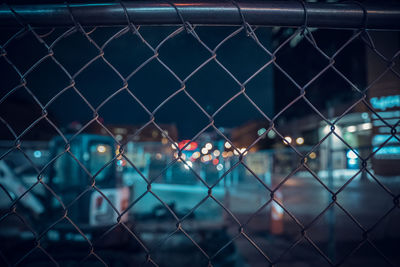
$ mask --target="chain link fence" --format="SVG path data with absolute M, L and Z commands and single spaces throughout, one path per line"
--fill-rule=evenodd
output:
M 395 84 L 386 108 L 396 113 L 399 106 L 399 43 L 389 55 L 374 44 L 380 41 L 372 28 L 383 30 L 399 28 L 399 5 L 378 7 L 385 12 L 374 13 L 375 8 L 353 1 L 340 4 L 290 2 L 256 3 L 254 10 L 249 3 L 226 2 L 194 3 L 153 2 L 79 3 L 34 6 L 4 5 L 0 14 L 2 87 L 0 91 L 1 175 L 2 206 L 0 222 L 3 226 L 0 260 L 4 265 L 41 266 L 53 265 L 160 266 L 322 266 L 379 265 L 398 266 L 400 262 L 396 250 L 400 233 L 395 226 L 383 240 L 373 235 L 393 215 L 398 225 L 399 193 L 395 185 L 388 185 L 371 167 L 375 157 L 388 147 L 398 153 L 400 116 L 382 113 L 383 97 L 371 101 L 370 91 L 390 74 L 390 84 Z M 365 84 L 354 80 L 337 66 L 337 59 L 356 42 L 385 66 Z M 351 132 L 350 126 L 337 127 L 361 105 L 366 115 L 387 130 L 373 146 L 359 148 L 344 137 L 344 131 Z M 291 140 L 287 120 L 281 121 L 287 112 L 304 114 L 304 110 L 317 117 L 315 131 L 320 133 L 315 142 L 300 146 L 304 140 Z M 319 81 L 329 72 L 345 87 L 350 99 L 342 110 L 314 104 L 309 95 L 312 90 L 324 91 L 332 80 Z M 250 113 L 249 118 L 261 121 L 262 130 L 244 146 L 234 140 L 223 126 L 225 121 L 243 120 L 240 113 Z M 302 69 L 303 62 L 295 62 L 295 56 L 281 57 L 282 51 L 292 50 L 299 54 L 306 45 L 305 54 L 316 68 Z M 354 170 L 345 173 L 339 182 L 335 180 L 335 170 L 349 166 L 335 167 L 334 159 L 347 160 L 346 152 Z M 189 140 L 180 143 L 174 129 L 164 123 L 181 120 Z M 340 28 L 340 42 L 315 39 L 319 32 Z M 380 213 L 366 224 L 353 214 L 352 203 L 367 209 L 364 215 Z M 357 237 L 350 243 L 341 242 L 335 232 L 342 224 Z M 299 200 L 305 211 L 317 204 L 324 208 L 304 219 L 292 204 Z M 286 91 L 273 84 L 270 68 L 287 83 L 294 97 L 284 95 Z M 261 153 L 257 147 L 272 135 L 280 146 Z M 29 182 L 16 175 L 19 165 L 31 170 Z M 374 205 L 376 189 L 389 199 L 384 206 Z M 353 186 L 360 177 L 368 177 L 369 185 Z M 322 93 L 318 97 L 324 104 L 336 96 Z M 346 199 L 348 187 L 362 198 Z M 123 128 L 111 125 L 128 124 L 131 119 L 139 127 Z M 328 50 L 320 47 L 319 41 L 336 43 Z M 143 145 L 146 131 L 156 143 Z M 366 62 L 358 62 L 355 72 L 364 72 Z M 308 177 L 304 187 L 295 184 L 299 177 Z M 400 158 L 394 158 L 385 168 L 395 168 Z M 79 120 L 79 126 L 66 129 L 66 123 Z M 197 150 L 214 140 L 219 140 L 205 151 Z M 340 152 L 332 152 L 334 142 L 341 144 Z M 239 67 L 232 67 L 229 59 L 239 59 Z M 270 212 L 277 212 L 278 222 L 273 222 Z M 329 221 L 324 227 L 317 227 L 327 216 Z M 325 165 L 313 158 L 324 156 Z M 297 65 L 297 70 L 292 72 L 288 65 Z M 283 104 L 273 104 L 279 96 Z M 307 190 L 320 190 L 316 196 Z M 327 10 L 325 16 L 315 10 Z M 31 142 L 44 139 L 40 145 Z M 372 131 L 371 124 L 362 126 Z M 343 215 L 335 220 L 335 212 Z M 213 69 L 203 72 L 211 64 Z

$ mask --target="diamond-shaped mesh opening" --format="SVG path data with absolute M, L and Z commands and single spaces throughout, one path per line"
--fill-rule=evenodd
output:
M 206 260 L 206 265 L 208 261 L 206 256 L 210 257 L 211 264 L 216 265 L 225 265 L 233 264 L 236 262 L 241 262 L 241 260 L 236 253 L 236 249 L 235 245 L 231 241 L 231 237 L 227 229 L 221 225 L 215 225 L 210 227 L 210 224 L 204 223 L 203 225 L 199 226 L 200 230 L 196 231 L 191 230 L 192 226 L 188 223 L 183 225 L 183 228 L 185 231 L 194 242 L 195 249 L 202 253 L 197 257 L 202 259 L 200 266 L 204 265 L 204 260 Z M 203 252 L 198 248 L 200 247 L 203 251 Z M 197 248 L 196 243 L 198 246 Z
M 240 82 L 244 82 L 247 79 L 271 59 L 270 54 L 264 50 L 265 48 L 256 43 L 254 39 L 246 34 L 244 30 L 237 29 L 225 35 L 228 37 L 222 42 L 220 44 L 217 51 L 217 58 Z M 269 43 L 271 33 L 265 28 L 255 31 L 259 42 L 264 43 Z
M 351 103 L 359 100 L 362 95 L 356 90 L 363 90 L 360 84 L 350 84 L 342 77 L 331 68 L 330 68 L 318 77 L 306 90 L 306 98 L 313 104 L 316 109 L 320 110 L 324 110 L 326 107 L 326 102 L 322 101 L 321 99 L 336 101 L 336 103 L 332 103 L 332 105 L 338 106 L 342 103 Z M 339 87 L 344 89 L 339 93 L 337 89 Z M 334 85 L 329 81 L 336 80 Z M 357 88 L 355 88 L 351 85 L 353 85 Z
M 276 238 L 276 236 L 270 234 L 265 232 L 253 233 L 247 230 L 246 229 L 246 234 L 249 239 L 253 240 L 255 245 L 250 244 L 248 240 L 244 237 L 241 237 L 235 240 L 235 244 L 237 245 L 238 251 L 242 252 L 243 256 L 243 261 L 250 265 L 255 265 L 259 262 L 267 261 L 266 258 L 267 256 L 270 261 L 275 261 L 279 259 L 279 261 L 282 264 L 289 263 L 280 259 L 291 251 L 292 247 L 295 242 L 299 237 L 295 233 L 293 241 L 287 237 Z
M 192 36 L 185 33 L 185 29 L 179 28 L 166 38 L 159 49 L 159 59 L 169 66 L 178 77 L 182 79 L 186 78 L 188 75 L 211 56 L 210 52 L 205 48 Z
M 253 236 L 251 236 L 252 241 L 254 238 L 256 246 L 261 250 L 259 250 L 251 244 L 250 244 L 248 240 L 242 236 L 238 236 L 240 237 L 236 239 L 234 243 L 236 248 L 240 254 L 240 255 L 244 255 L 238 260 L 243 264 L 253 265 L 259 263 L 257 262 L 262 262 L 267 261 L 264 255 L 267 255 L 264 253 L 268 253 L 271 251 L 266 251 L 263 249 L 266 247 L 262 245 L 266 245 L 260 242 L 260 240 Z M 264 240 L 262 242 L 266 240 L 264 238 Z
M 342 190 L 338 196 L 338 202 L 350 213 L 359 221 L 359 223 L 367 228 L 369 228 L 378 221 L 380 217 L 384 215 L 393 205 L 393 200 L 389 194 L 375 181 L 371 181 L 371 178 L 369 174 L 359 174 Z M 356 195 L 359 191 L 361 187 L 363 191 L 371 192 L 371 194 L 366 194 L 360 197 L 359 201 L 353 201 L 349 204 L 349 195 Z M 360 207 L 364 207 L 364 203 L 368 203 L 368 209 L 376 209 L 380 211 L 375 214 L 369 214 L 364 212 Z
M 370 92 L 371 96 L 375 96 L 377 94 L 372 92 L 381 85 L 382 88 L 382 84 L 385 85 L 386 83 L 386 90 L 390 89 L 396 86 L 400 78 L 399 77 L 398 72 L 393 72 L 391 68 L 386 68 L 384 72 L 383 70 L 380 74 L 375 80 L 371 81 L 371 83 L 368 87 L 368 91 Z
M 158 123 L 171 123 L 175 124 L 178 128 L 182 129 L 180 138 L 185 139 L 189 139 L 195 136 L 195 134 L 200 132 L 208 123 L 208 118 L 198 106 L 193 102 L 189 98 L 184 92 L 180 92 L 177 94 L 157 110 L 156 121 Z
M 64 132 L 72 133 L 78 131 L 80 127 L 88 123 L 93 117 L 93 111 L 91 106 L 86 103 L 83 95 L 78 88 L 70 87 L 61 92 L 60 94 L 56 95 L 47 103 L 50 116 L 57 118 L 57 120 L 52 122 L 55 124 Z M 68 103 L 68 113 L 64 110 L 60 110 L 58 107 L 63 104 Z
M 81 72 L 79 76 L 76 79 L 76 87 L 94 107 L 98 106 L 103 101 L 110 95 L 123 86 L 121 78 L 102 60 L 98 59 Z
M 187 218 L 183 224 L 184 229 L 188 228 L 195 232 L 194 230 L 196 226 L 196 221 L 200 222 L 201 228 L 207 229 L 207 227 L 219 229 L 222 227 L 224 219 L 227 215 L 223 208 L 220 204 L 225 205 L 230 205 L 227 202 L 226 191 L 222 188 L 218 187 L 213 189 L 213 198 L 210 197 L 206 198 L 207 194 L 199 193 L 195 193 L 202 196 L 204 195 L 204 198 L 200 201 L 193 207 L 193 211 L 189 211 L 192 213 L 186 213 Z M 213 225 L 215 221 L 217 224 Z
M 364 89 L 366 83 L 364 79 L 366 69 L 359 70 L 358 66 L 366 64 L 365 52 L 365 44 L 362 40 L 363 33 L 357 31 L 352 34 L 345 37 L 342 41 L 340 47 L 332 48 L 331 52 L 327 51 L 326 53 L 333 58 L 335 62 L 333 67 L 345 77 L 353 84 L 357 86 L 360 89 Z M 349 63 L 348 59 L 350 56 L 352 59 Z
M 262 170 L 252 170 L 253 165 L 250 161 L 251 154 L 250 156 L 245 156 L 244 164 L 239 164 L 233 169 L 227 173 L 223 173 L 224 177 L 220 176 L 217 186 L 224 188 L 224 204 L 229 205 L 229 209 L 240 221 L 244 223 L 263 206 L 269 199 L 270 191 L 264 186 L 269 186 L 268 177 L 265 176 Z M 233 160 L 232 165 L 234 166 L 237 161 Z
M 117 38 L 113 40 L 104 48 L 105 56 L 120 72 L 124 77 L 126 77 L 148 59 L 154 55 L 152 51 L 142 40 L 137 34 L 132 34 L 129 28 L 122 32 L 122 35 Z M 125 51 L 122 54 L 121 51 Z
M 59 199 L 51 193 L 51 201 L 50 206 L 56 210 L 60 210 L 63 209 L 62 204 L 66 205 L 73 201 L 81 192 L 83 192 L 90 183 L 90 177 L 84 170 L 69 153 L 64 153 L 55 160 L 51 162 L 53 166 L 49 167 L 46 175 L 52 178 L 52 182 L 48 184 L 52 190 L 58 195 L 62 195 Z M 61 145 L 57 152 L 59 153 L 63 153 L 63 148 Z M 64 189 L 66 183 L 70 188 L 69 192 Z M 68 171 L 64 171 L 64 166 L 69 166 Z M 78 175 L 82 177 L 83 182 L 79 179 Z M 59 216 L 63 216 L 60 212 Z M 82 176 L 80 173 L 84 173 Z
M 90 243 L 90 239 L 85 239 L 92 236 L 87 231 L 80 229 L 79 231 L 74 227 L 77 227 L 74 221 L 70 219 L 61 219 L 57 224 L 53 225 L 52 229 L 46 232 L 43 232 L 44 236 L 42 238 L 43 242 L 47 241 L 49 245 L 46 247 L 45 251 L 57 262 L 64 259 L 71 264 L 77 264 L 86 256 L 89 249 Z M 67 249 L 74 252 L 72 256 L 65 259 L 65 255 L 63 255 L 62 251 Z
M 129 87 L 135 96 L 140 99 L 147 108 L 152 111 L 166 99 L 175 92 L 182 87 L 173 75 L 158 62 L 156 60 L 152 60 L 133 74 L 132 78 L 129 81 Z M 153 92 L 149 95 L 148 92 Z M 156 76 L 153 74 L 156 73 Z
M 155 223 L 162 221 L 170 222 L 164 227 L 163 231 L 170 229 L 176 224 L 176 220 L 172 213 L 174 206 L 173 202 L 166 202 L 162 203 L 155 195 L 150 192 L 147 192 L 147 189 L 142 193 L 143 188 L 138 183 L 138 193 L 134 200 L 131 204 L 133 204 L 131 209 L 134 217 L 141 221 L 147 221 Z M 138 225 L 138 231 L 141 232 L 141 224 Z M 166 199 L 167 201 L 171 199 Z M 149 231 L 149 228 L 146 229 Z
M 314 107 L 313 103 L 310 104 L 310 102 L 307 98 L 297 97 L 294 93 L 292 97 L 289 98 L 282 109 L 277 109 L 273 117 L 276 119 L 276 124 L 275 128 L 279 134 L 285 136 L 293 131 L 289 126 L 296 127 L 296 125 L 293 125 L 293 121 L 302 120 L 305 129 L 309 128 L 322 127 L 326 126 L 328 122 L 325 122 L 324 118 L 329 119 L 328 116 L 327 111 L 323 109 L 322 112 Z M 300 134 L 301 129 L 299 129 L 297 134 Z M 320 125 L 316 125 L 319 121 Z
M 5 49 L 7 52 L 7 56 L 11 62 L 15 65 L 18 70 L 23 74 L 27 71 L 44 57 L 48 54 L 46 47 L 37 39 L 32 31 L 28 31 L 20 35 L 19 35 L 10 42 Z M 29 49 L 23 49 L 28 43 L 29 45 Z M 36 53 L 31 53 L 32 49 Z
M 233 96 L 240 91 L 240 86 L 215 62 L 211 61 L 192 76 L 191 77 L 186 84 L 187 90 L 192 97 L 210 114 L 214 113 L 221 106 Z
M 278 71 L 284 71 L 298 83 L 301 87 L 305 85 L 319 73 L 329 64 L 329 60 L 318 51 L 302 34 L 300 30 L 298 30 L 292 34 L 288 40 L 292 40 L 295 38 L 301 38 L 301 39 L 294 48 L 294 44 L 291 41 L 283 42 L 284 45 L 279 47 L 280 48 L 276 53 L 276 62 L 282 70 L 275 70 Z M 299 51 L 307 49 L 308 53 L 297 53 L 296 50 Z M 304 68 L 305 65 L 308 68 Z
M 306 225 L 311 222 L 317 216 L 327 207 L 330 194 L 324 185 L 324 181 L 318 180 L 314 176 L 308 177 L 297 177 L 296 173 L 292 172 L 279 181 L 284 183 L 279 187 L 282 195 L 282 202 L 286 209 L 302 223 Z M 308 188 L 313 189 L 312 193 L 308 192 L 301 188 Z M 319 199 L 322 201 L 312 201 L 315 199 Z M 304 200 L 299 203 L 298 199 Z
M 42 116 L 42 111 L 40 106 L 34 99 L 30 93 L 24 87 L 20 87 L 11 94 L 0 104 L 1 116 L 4 121 L 19 135 L 33 123 Z M 19 110 L 17 114 L 14 112 L 15 108 Z
M 145 205 L 143 209 L 150 212 L 156 218 L 160 219 L 168 217 L 172 218 L 163 203 L 167 204 L 170 209 L 174 212 L 177 217 L 182 218 L 187 215 L 191 217 L 195 216 L 189 212 L 204 199 L 207 197 L 207 189 L 200 181 L 199 177 L 194 173 L 199 170 L 195 166 L 189 167 L 188 160 L 185 164 L 180 160 L 168 168 L 165 172 L 161 173 L 154 177 L 149 176 L 152 181 L 151 188 L 151 193 L 157 196 L 156 198 L 149 198 L 147 202 L 145 199 L 141 200 L 141 205 Z M 135 198 L 139 197 L 149 189 L 144 181 L 139 180 L 136 182 L 137 186 L 137 191 L 135 191 Z
M 94 45 L 93 46 L 87 38 L 76 30 L 66 29 L 64 33 L 57 40 L 57 42 L 53 49 L 55 57 L 64 67 L 71 75 L 75 74 L 80 70 L 89 62 L 100 54 L 98 50 Z M 84 48 L 71 55 L 71 44 L 78 46 Z
M 239 127 L 249 121 L 256 120 L 260 120 L 266 123 L 267 120 L 251 102 L 242 94 L 237 94 L 228 101 L 230 102 L 226 102 L 226 105 L 219 107 L 219 112 L 215 116 L 215 122 L 216 126 L 222 127 L 233 128 Z M 239 105 L 240 109 L 237 108 Z
M 149 120 L 149 115 L 146 111 L 137 100 L 132 96 L 131 91 L 123 90 L 118 92 L 116 90 L 115 94 L 110 95 L 111 98 L 105 99 L 102 104 L 98 111 L 99 115 L 103 119 L 105 124 L 117 124 L 126 125 L 133 124 L 137 125 L 139 124 L 143 124 Z M 119 111 L 119 115 L 118 120 L 115 120 L 115 113 L 116 107 Z
M 246 93 L 263 112 L 269 116 L 273 113 L 274 109 L 277 108 L 274 104 L 269 103 L 269 99 L 275 98 L 273 89 L 274 83 L 274 76 L 272 64 L 264 65 L 256 71 L 255 76 L 247 77 L 248 81 L 246 85 Z M 298 92 L 295 89 L 294 94 Z
M 351 250 L 356 248 L 363 239 L 363 231 L 342 209 L 337 206 L 332 206 L 312 225 L 308 231 L 308 234 L 312 240 L 321 244 L 320 249 L 332 260 L 339 261 L 345 258 Z M 329 241 L 333 236 L 338 238 L 342 241 L 345 248 L 338 246 L 333 246 Z M 333 219 L 336 224 L 330 224 Z
M 90 244 L 85 240 L 85 236 L 91 242 L 100 237 L 105 230 L 111 228 L 112 225 L 117 223 L 118 214 L 117 211 L 121 212 L 120 203 L 124 197 L 120 195 L 106 187 L 101 185 L 100 178 L 96 189 L 86 190 L 88 186 L 80 186 L 79 188 L 80 194 L 73 199 L 72 202 L 67 202 L 71 196 L 70 192 L 59 192 L 65 196 L 64 199 L 68 213 L 68 217 L 74 224 L 65 224 L 65 222 L 61 222 L 53 229 L 61 231 L 70 232 L 74 225 L 83 232 L 83 236 L 79 233 L 70 239 L 82 242 L 85 246 Z M 62 218 L 65 213 L 64 209 L 59 212 L 55 211 L 53 221 Z M 92 225 L 96 225 L 98 229 L 97 230 L 87 227 L 86 220 Z M 82 209 L 86 210 L 88 212 L 82 212 Z M 122 221 L 127 222 L 124 217 Z M 111 233 L 109 239 L 114 235 Z M 105 239 L 102 243 L 106 243 Z M 102 194 L 99 193 L 100 190 Z
M 41 103 L 45 104 L 47 103 L 64 88 L 70 85 L 70 79 L 60 66 L 55 63 L 52 59 L 48 58 L 35 68 L 26 78 L 29 82 L 28 81 L 27 85 L 32 92 L 38 99 Z M 44 86 L 47 89 L 43 89 Z M 44 79 L 42 78 L 47 77 Z

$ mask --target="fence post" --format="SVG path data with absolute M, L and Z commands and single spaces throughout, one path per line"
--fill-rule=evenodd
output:
M 328 211 L 328 223 L 329 231 L 328 252 L 329 256 L 333 261 L 335 258 L 335 242 L 336 244 L 335 235 L 335 211 L 333 205 Z M 333 137 L 333 133 L 327 140 L 328 144 L 327 152 L 327 170 L 328 186 L 331 190 L 334 186 L 333 167 L 333 149 L 332 145 L 334 136 Z M 328 117 L 331 121 L 334 117 L 334 107 L 332 103 L 328 103 Z M 331 196 L 328 191 L 328 200 L 327 198 L 328 205 L 332 200 Z

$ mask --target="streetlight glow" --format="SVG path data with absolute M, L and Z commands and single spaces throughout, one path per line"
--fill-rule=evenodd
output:
M 220 163 L 219 163 L 216 168 L 217 168 L 218 171 L 221 171 L 223 169 L 223 165 Z
M 205 146 L 206 149 L 211 150 L 213 146 L 212 145 L 211 143 L 207 143 Z
M 175 144 L 171 144 L 171 148 L 173 149 L 177 149 L 178 145 L 177 143 L 173 143 Z
M 186 164 L 184 165 L 185 169 L 189 170 L 189 167 L 192 167 L 193 165 L 191 161 L 186 161 Z
M 224 147 L 225 145 L 225 148 L 229 149 L 233 146 L 227 141 L 226 140 Z
M 287 145 L 291 143 L 292 142 L 292 138 L 290 136 L 286 136 L 285 138 L 284 136 L 283 142 L 286 146 Z
M 200 153 L 199 152 L 195 152 L 192 154 L 192 158 L 196 159 L 200 157 Z
M 103 153 L 106 152 L 107 149 L 106 148 L 104 145 L 99 145 L 97 146 L 97 150 L 99 153 Z
M 357 130 L 356 126 L 352 125 L 353 126 L 348 126 L 346 130 L 351 133 L 356 131 Z
M 303 137 L 300 137 L 296 138 L 296 142 L 299 146 L 300 145 L 304 144 L 304 138 Z

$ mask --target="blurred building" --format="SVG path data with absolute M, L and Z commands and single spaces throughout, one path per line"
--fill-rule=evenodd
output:
M 371 105 L 377 113 L 372 115 L 372 140 L 371 144 L 375 153 L 372 159 L 373 167 L 375 173 L 388 176 L 400 175 L 400 166 L 398 163 L 400 159 L 400 146 L 399 137 L 400 127 L 399 123 L 400 119 L 400 68 L 398 64 L 394 64 L 395 56 L 399 49 L 400 45 L 400 35 L 396 32 L 383 32 L 375 33 L 371 33 L 375 48 L 381 53 L 381 56 L 376 54 L 371 48 L 367 49 L 367 57 L 368 83 L 371 85 L 368 91 L 369 101 Z M 390 60 L 394 63 L 391 66 Z M 386 120 L 383 123 L 382 119 Z
M 172 124 L 158 124 L 163 131 L 162 133 L 154 124 L 150 124 L 143 129 L 139 132 L 138 131 L 143 125 L 133 125 L 123 124 L 119 125 L 115 124 L 106 125 L 107 129 L 120 141 L 125 140 L 123 141 L 146 142 L 161 142 L 166 145 L 169 141 L 167 136 L 174 141 L 178 140 L 178 131 L 176 125 Z M 101 134 L 107 134 L 106 130 L 102 128 L 100 131 Z
M 269 125 L 264 121 L 251 121 L 244 124 L 239 127 L 232 129 L 231 135 L 231 139 L 234 145 L 238 147 L 248 147 L 256 141 L 259 137 L 263 135 L 268 128 Z M 269 131 L 271 132 L 256 142 L 256 144 L 252 147 L 252 151 L 262 150 L 263 149 L 270 148 L 274 141 L 275 135 L 273 131 Z

